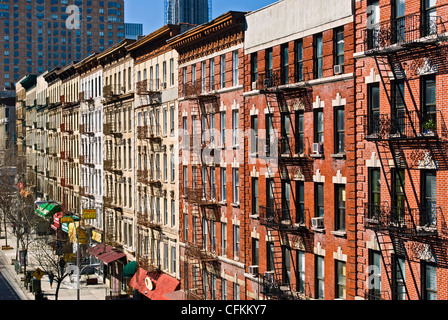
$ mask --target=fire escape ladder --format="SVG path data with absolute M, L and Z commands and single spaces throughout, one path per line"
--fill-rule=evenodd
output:
M 389 284 L 393 295 L 397 295 L 397 282 L 393 280 L 400 274 L 401 279 L 405 279 L 404 270 L 402 270 L 401 266 L 398 262 L 394 267 L 393 254 L 402 256 L 405 255 L 406 250 L 404 249 L 404 245 L 400 239 L 392 237 L 391 235 L 386 235 L 380 232 L 375 232 L 376 237 L 378 244 L 380 248 L 381 256 L 383 264 L 387 278 Z M 408 300 L 410 299 L 409 292 L 407 286 L 406 281 L 402 281 L 404 286 L 406 294 Z M 416 286 L 417 292 L 418 294 L 418 289 Z M 394 271 L 396 273 L 394 276 Z

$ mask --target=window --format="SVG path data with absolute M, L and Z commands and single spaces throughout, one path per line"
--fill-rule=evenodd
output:
M 314 77 L 315 79 L 324 77 L 323 76 L 323 45 L 322 34 L 319 34 L 314 36 Z
M 173 86 L 174 84 L 174 77 L 175 73 L 174 64 L 174 60 L 172 57 L 170 60 L 170 85 Z
M 390 218 L 391 218 L 392 222 L 400 223 L 404 223 L 405 215 L 405 195 L 404 191 L 405 181 L 405 169 L 399 169 L 393 168 L 391 171 L 391 178 L 392 192 L 391 196 L 392 208 L 394 208 L 393 212 Z
M 346 263 L 342 261 L 336 261 L 336 297 L 340 299 L 346 299 Z
M 369 268 L 368 273 L 369 293 L 370 299 L 378 300 L 381 299 L 381 253 L 377 251 L 369 250 Z
M 239 168 L 233 168 L 233 202 L 235 203 L 239 203 Z
M 275 254 L 274 243 L 269 241 L 266 243 L 267 251 L 266 255 L 267 261 L 267 271 L 271 271 L 274 270 L 274 252 Z
M 301 38 L 299 41 L 298 39 L 295 45 L 296 45 L 296 54 L 295 58 L 296 64 L 295 72 L 296 72 L 295 76 L 296 82 L 302 81 L 304 80 L 303 67 L 303 42 Z
M 296 210 L 296 223 L 303 224 L 305 223 L 305 209 L 304 196 L 305 190 L 303 181 L 296 181 Z
M 281 146 L 281 154 L 289 154 L 290 152 L 290 134 L 289 136 L 290 130 L 290 118 L 289 114 L 283 113 L 281 115 L 281 142 L 280 140 Z
M 436 199 L 437 190 L 436 175 L 436 171 L 432 170 L 421 170 L 422 178 L 421 176 L 422 189 L 422 201 L 423 209 L 420 218 L 421 219 L 420 224 L 424 226 L 435 226 L 437 222 L 437 214 L 436 210 L 437 206 Z
M 233 228 L 233 243 L 234 257 L 237 258 L 239 257 L 240 249 L 240 230 L 238 225 L 234 225 Z
M 405 40 L 405 34 L 406 28 L 405 19 L 404 14 L 405 16 L 405 0 L 395 0 L 394 2 L 393 0 L 392 13 L 392 17 L 393 21 L 392 26 L 392 33 L 394 37 L 393 41 L 396 42 L 400 42 Z
M 315 201 L 316 205 L 315 212 L 315 217 L 324 217 L 324 184 L 322 183 L 315 183 Z
M 335 217 L 336 221 L 335 226 L 337 231 L 345 231 L 345 200 L 346 202 L 345 196 L 346 198 L 345 189 L 345 185 L 335 185 L 335 190 L 336 202 L 335 207 L 336 211 L 336 215 Z
M 289 180 L 281 180 L 281 184 L 282 204 L 281 220 L 290 220 L 290 208 L 291 188 L 291 184 Z
M 379 0 L 368 0 L 367 20 L 368 40 L 368 48 L 371 49 L 379 45 L 379 27 L 380 13 Z
M 289 49 L 288 44 L 283 44 L 281 47 L 281 84 L 288 84 L 289 82 Z
M 238 51 L 234 51 L 232 54 L 232 70 L 233 86 L 237 86 L 239 83 L 239 78 L 238 80 L 239 74 L 238 70 L 239 66 Z
M 221 168 L 221 201 L 226 201 L 226 168 Z
M 257 266 L 259 265 L 259 239 L 255 238 L 252 238 L 252 265 Z
M 215 167 L 211 167 L 210 170 L 210 199 L 215 200 L 216 198 L 216 182 L 215 171 Z
M 302 111 L 296 111 L 295 117 L 296 125 L 296 137 L 295 141 L 296 153 L 300 155 L 304 153 L 304 112 Z
M 224 257 L 226 255 L 227 247 L 227 224 L 225 223 L 221 223 L 221 253 Z
M 220 58 L 220 75 L 221 89 L 224 88 L 225 88 L 225 67 L 226 69 L 225 60 L 225 55 L 221 55 Z
M 421 90 L 422 104 L 421 111 L 422 109 L 422 117 L 423 129 L 427 129 L 429 123 L 437 121 L 436 114 L 436 81 L 435 76 L 431 76 L 427 77 L 423 77 L 421 80 L 422 88 Z
M 395 300 L 405 300 L 407 295 L 406 291 L 405 282 L 405 262 L 404 258 L 393 255 L 392 258 L 393 266 L 392 264 L 393 271 L 392 275 L 393 287 L 392 298 Z
M 258 60 L 257 53 L 252 53 L 251 56 L 251 83 L 257 82 L 258 80 Z
M 325 282 L 324 273 L 324 257 L 316 255 L 315 258 L 315 269 L 316 267 L 315 274 L 315 298 L 318 299 L 324 299 L 324 286 Z
M 423 0 L 423 28 L 424 34 L 425 36 L 435 34 L 437 33 L 437 21 L 436 4 L 437 0 Z
M 215 90 L 215 62 L 214 58 L 211 58 L 210 61 L 210 90 Z
M 226 122 L 226 114 L 225 112 L 221 112 L 220 115 L 220 132 L 221 142 L 221 146 L 225 146 L 225 142 Z
M 259 199 L 258 182 L 258 178 L 252 178 L 252 215 L 258 215 L 259 213 Z
M 369 84 L 368 87 L 368 133 L 370 134 L 379 132 L 380 109 L 379 88 L 379 82 L 374 84 Z
M 323 143 L 324 141 L 324 125 L 323 110 L 319 109 L 314 111 L 314 139 L 316 143 Z
M 202 61 L 201 64 L 201 91 L 202 93 L 206 92 L 206 61 Z
M 423 299 L 426 300 L 437 300 L 437 270 L 435 266 L 431 264 L 424 262 L 422 264 L 422 283 Z
M 227 280 L 223 279 L 221 281 L 221 299 L 223 300 L 227 300 Z
M 344 107 L 336 107 L 335 110 L 335 153 L 345 153 L 345 111 Z
M 238 110 L 233 110 L 232 113 L 232 140 L 233 146 L 237 146 L 238 144 L 238 133 L 239 121 L 239 117 Z
M 392 105 L 391 112 L 392 123 L 391 132 L 392 134 L 397 133 L 405 133 L 405 127 L 406 115 L 404 99 L 405 87 L 403 80 L 398 80 L 391 82 Z
M 273 117 L 273 115 L 271 114 L 266 114 L 265 117 L 266 122 L 265 126 L 266 130 L 266 135 L 265 148 L 266 154 L 265 154 L 267 157 L 271 155 L 271 141 L 273 140 L 274 136 Z
M 337 65 L 344 65 L 344 30 L 342 26 L 341 28 L 339 28 L 335 29 L 334 34 L 334 64 Z
M 297 291 L 301 293 L 305 293 L 305 252 L 297 250 L 297 274 L 296 278 L 297 284 Z
M 288 284 L 290 284 L 291 276 L 291 251 L 290 247 L 282 246 L 282 261 L 283 271 L 282 269 L 283 277 L 283 283 Z
M 272 48 L 268 48 L 267 50 L 266 48 L 265 63 L 265 73 L 266 73 L 265 77 L 266 79 L 274 77 L 273 76 L 273 52 Z
M 381 183 L 380 168 L 369 168 L 368 173 L 368 180 L 369 178 L 368 185 L 369 183 L 368 192 L 368 206 L 369 206 L 368 210 L 369 218 L 373 218 L 377 219 L 379 218 L 381 199 Z
M 252 128 L 251 135 L 251 153 L 256 154 L 257 154 L 258 150 L 258 117 L 256 116 L 252 116 L 251 119 L 251 130 Z

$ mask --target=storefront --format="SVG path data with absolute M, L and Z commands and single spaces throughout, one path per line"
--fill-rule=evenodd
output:
M 99 244 L 95 246 L 88 249 L 86 252 L 98 260 L 102 265 L 105 283 L 109 285 L 109 291 L 108 298 L 113 299 L 119 298 L 122 296 L 121 292 L 122 276 L 123 270 L 126 263 L 126 254 L 108 245 L 104 244 Z

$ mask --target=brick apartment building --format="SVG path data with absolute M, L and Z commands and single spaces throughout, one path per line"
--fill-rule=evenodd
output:
M 170 24 L 137 41 L 127 39 L 101 54 L 41 74 L 24 76 L 17 84 L 16 123 L 18 154 L 26 164 L 26 190 L 36 196 L 62 203 L 73 213 L 94 206 L 104 214 L 92 224 L 104 235 L 105 248 L 114 252 L 108 274 L 112 296 L 130 294 L 130 287 L 145 292 L 145 277 L 155 270 L 178 289 L 179 278 L 182 291 L 172 297 L 188 299 L 348 299 L 446 299 L 448 231 L 446 226 L 447 134 L 444 104 L 448 1 L 324 0 L 313 1 L 283 0 L 250 13 L 230 11 L 209 22 L 184 31 Z M 132 281 L 121 276 L 128 261 L 147 271 L 137 272 Z
M 327 2 L 282 1 L 246 15 L 247 27 L 245 34 L 245 105 L 244 123 L 252 131 L 247 146 L 246 177 L 244 189 L 251 193 L 244 195 L 249 218 L 246 231 L 247 236 L 245 244 L 249 277 L 247 292 L 254 294 L 261 280 L 264 290 L 257 295 L 264 298 L 281 298 L 350 299 L 354 294 L 356 268 L 355 253 L 355 209 L 354 106 L 354 43 L 351 1 Z M 316 10 L 320 15 L 311 15 Z
M 244 140 L 242 134 L 244 100 L 243 96 L 244 66 L 243 33 L 244 12 L 228 12 L 209 22 L 199 26 L 167 41 L 179 53 L 179 168 L 180 202 L 179 207 L 181 254 L 181 283 L 187 299 L 246 299 L 245 284 L 245 253 L 242 241 L 245 237 L 247 218 L 245 214 L 245 190 L 240 187 L 244 179 Z
M 447 79 L 446 64 L 448 1 L 355 1 L 356 31 L 356 68 L 357 162 L 356 173 L 358 190 L 357 199 L 358 231 L 358 279 L 357 296 L 373 299 L 447 299 L 446 285 L 447 273 L 447 244 L 446 213 L 448 209 L 445 197 L 447 176 L 447 135 L 444 85 Z
M 16 83 L 26 75 L 31 74 L 40 74 L 49 69 L 66 65 L 73 61 L 79 61 L 93 53 L 105 50 L 125 38 L 124 7 L 124 0 L 108 1 L 82 1 L 78 0 L 44 1 L 3 1 L 0 6 L 0 45 L 3 49 L 0 64 L 3 75 L 0 81 L 0 89 L 13 90 Z M 79 24 L 74 20 L 79 18 Z

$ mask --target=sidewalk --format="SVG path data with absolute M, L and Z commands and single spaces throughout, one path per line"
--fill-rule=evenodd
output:
M 5 238 L 0 238 L 0 265 L 4 265 L 6 272 L 5 276 L 12 284 L 16 289 L 20 289 L 18 293 L 22 298 L 24 300 L 35 300 L 34 294 L 24 287 L 24 274 L 22 273 L 17 274 L 14 268 L 14 261 L 16 257 L 16 240 L 11 233 L 8 233 L 8 245 L 12 249 L 2 249 L 6 242 Z M 85 275 L 82 274 L 80 284 L 80 300 L 106 300 L 107 286 L 102 283 L 102 279 L 98 279 L 98 284 L 92 285 L 87 285 L 86 282 Z M 73 282 L 70 281 L 70 277 L 67 276 L 61 284 L 58 295 L 58 300 L 77 300 L 77 288 L 76 277 L 73 277 Z M 55 300 L 55 294 L 57 285 L 56 281 L 53 281 L 52 289 L 50 286 L 49 280 L 47 275 L 44 275 L 41 280 L 41 289 L 45 298 L 49 300 Z M 27 269 L 27 271 L 34 271 L 38 267 L 29 258 Z M 2 232 L 2 236 L 4 236 L 4 232 Z M 92 277 L 96 277 L 96 275 L 92 275 Z

